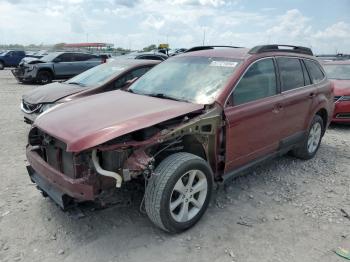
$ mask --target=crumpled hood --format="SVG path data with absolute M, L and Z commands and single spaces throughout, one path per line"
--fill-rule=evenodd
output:
M 37 87 L 24 94 L 21 98 L 28 103 L 32 104 L 47 103 L 52 103 L 57 101 L 65 97 L 73 94 L 88 89 L 85 87 L 80 87 L 76 85 L 67 84 L 63 83 L 62 83 L 57 82 L 53 83 L 42 86 Z
M 79 99 L 59 105 L 44 113 L 38 117 L 34 123 L 38 128 L 67 144 L 67 151 L 78 152 L 98 145 L 128 133 L 145 128 L 188 113 L 202 109 L 203 105 L 182 102 L 139 95 L 117 90 L 111 92 L 103 93 Z
M 350 94 L 350 80 L 333 80 L 332 78 L 331 82 L 333 83 L 334 87 L 334 95 L 337 96 L 349 96 Z

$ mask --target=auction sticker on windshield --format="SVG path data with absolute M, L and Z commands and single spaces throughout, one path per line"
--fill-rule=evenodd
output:
M 238 63 L 237 62 L 227 61 L 212 61 L 210 64 L 210 66 L 223 67 L 232 67 L 232 68 L 236 67 Z

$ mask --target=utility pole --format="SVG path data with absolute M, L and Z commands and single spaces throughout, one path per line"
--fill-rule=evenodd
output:
M 204 46 L 205 45 L 206 31 L 204 28 L 203 33 L 203 40 L 202 45 Z

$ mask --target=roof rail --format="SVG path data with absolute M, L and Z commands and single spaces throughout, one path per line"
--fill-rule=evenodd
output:
M 231 46 L 227 46 L 221 45 L 223 46 L 217 45 L 218 46 L 212 45 L 214 46 L 197 46 L 190 48 L 184 52 L 186 53 L 196 51 L 206 50 L 213 49 L 218 47 L 221 48 L 219 47 L 228 48 L 240 48 L 242 47 Z
M 307 47 L 298 46 L 288 45 L 279 45 L 275 44 L 273 45 L 262 45 L 254 47 L 247 53 L 252 54 L 254 54 L 266 52 L 274 52 L 272 51 L 285 52 L 294 53 L 305 54 L 313 56 L 313 53 L 311 49 Z

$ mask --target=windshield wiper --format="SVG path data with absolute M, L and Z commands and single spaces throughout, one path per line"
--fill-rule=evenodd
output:
M 158 93 L 152 94 L 153 93 L 149 94 L 144 94 L 152 97 L 162 98 L 163 99 L 168 99 L 178 101 L 189 102 L 183 99 L 175 98 L 167 95 L 163 93 Z
M 86 85 L 81 84 L 83 83 L 75 82 L 68 82 L 68 84 L 77 85 L 84 87 Z

